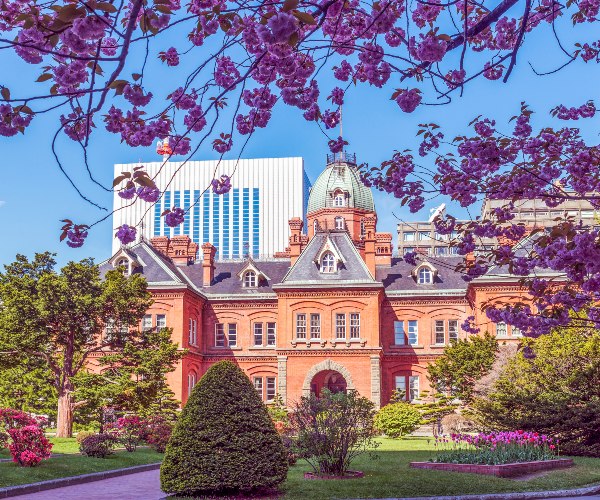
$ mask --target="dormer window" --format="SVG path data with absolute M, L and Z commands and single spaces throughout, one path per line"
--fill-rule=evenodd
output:
M 118 259 L 115 265 L 116 268 L 120 267 L 124 268 L 123 272 L 124 276 L 128 276 L 130 273 L 130 263 L 128 259 L 124 257 L 123 257 L 119 259 Z
M 249 270 L 244 274 L 243 285 L 246 288 L 253 288 L 257 286 L 257 276 L 255 272 L 251 270 Z
M 321 261 L 321 265 L 320 269 L 322 273 L 333 273 L 336 271 L 335 256 L 330 252 L 325 252 L 322 257 Z
M 418 284 L 423 285 L 433 284 L 433 274 L 430 268 L 425 266 L 424 266 L 419 269 L 418 274 Z
M 334 207 L 344 207 L 346 203 L 345 202 L 345 196 L 343 192 L 339 191 L 338 191 L 334 194 L 334 198 L 333 203 Z
M 343 217 L 336 217 L 335 220 L 335 229 L 340 230 L 344 229 L 345 225 L 345 222 Z

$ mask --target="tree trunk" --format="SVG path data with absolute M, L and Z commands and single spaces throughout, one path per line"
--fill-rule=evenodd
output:
M 66 388 L 63 392 L 59 393 L 58 398 L 57 427 L 56 437 L 72 437 L 73 421 L 72 391 Z

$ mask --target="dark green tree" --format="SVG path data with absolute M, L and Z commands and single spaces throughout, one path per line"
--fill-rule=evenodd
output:
M 251 493 L 275 488 L 286 479 L 288 468 L 287 454 L 282 442 L 266 409 L 248 377 L 233 362 L 224 361 L 213 364 L 195 387 L 178 419 L 167 447 L 160 474 L 162 491 L 184 495 L 202 495 Z
M 82 417 L 102 423 L 102 408 L 110 407 L 121 413 L 132 413 L 142 416 L 161 415 L 170 420 L 175 419 L 179 405 L 167 383 L 166 375 L 174 370 L 177 364 L 185 354 L 171 339 L 172 329 L 166 329 L 145 331 L 138 337 L 126 339 L 122 348 L 97 359 L 102 373 L 81 372 L 76 379 L 76 399 L 85 403 L 78 410 Z
M 546 434 L 560 439 L 561 452 L 568 454 L 600 456 L 600 331 L 575 328 L 563 328 L 534 340 L 524 340 L 531 349 L 526 357 L 523 350 L 510 360 L 487 395 L 474 399 L 472 406 L 473 415 L 484 428 L 528 430 Z
M 53 384 L 57 394 L 57 437 L 68 437 L 72 435 L 73 417 L 76 404 L 74 397 L 74 378 L 85 366 L 91 353 L 100 351 L 121 349 L 125 337 L 133 337 L 139 334 L 136 330 L 141 318 L 151 303 L 151 298 L 144 277 L 136 274 L 126 278 L 120 270 L 110 270 L 102 278 L 98 268 L 91 259 L 69 263 L 58 272 L 54 271 L 55 263 L 52 253 L 35 254 L 31 263 L 24 255 L 17 255 L 16 262 L 5 266 L 5 272 L 0 274 L 0 352 L 7 356 L 22 355 L 41 359 L 52 373 Z M 105 330 L 108 324 L 115 326 L 110 332 Z
M 468 339 L 455 341 L 445 348 L 443 355 L 434 362 L 428 366 L 428 375 L 429 379 L 437 391 L 441 393 L 447 392 L 467 403 L 472 399 L 474 384 L 491 369 L 498 351 L 498 341 L 487 332 L 484 336 L 472 336 Z

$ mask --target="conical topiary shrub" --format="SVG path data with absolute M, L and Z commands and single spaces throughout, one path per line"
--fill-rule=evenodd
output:
M 160 472 L 161 486 L 164 492 L 185 495 L 217 495 L 253 492 L 272 489 L 286 479 L 288 468 L 286 451 L 266 409 L 249 379 L 236 364 L 228 361 L 217 362 L 210 368 L 193 390 L 176 424 L 166 450 Z

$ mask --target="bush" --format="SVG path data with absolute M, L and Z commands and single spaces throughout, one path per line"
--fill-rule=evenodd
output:
M 267 411 L 248 377 L 233 362 L 224 361 L 214 364 L 195 387 L 178 419 L 167 447 L 161 469 L 161 487 L 164 492 L 186 495 L 234 494 L 256 492 L 275 488 L 286 479 L 288 468 L 286 451 Z
M 146 424 L 139 416 L 126 416 L 118 419 L 113 424 L 107 425 L 110 434 L 111 434 L 116 438 L 118 442 L 122 444 L 128 452 L 134 452 L 142 439 L 142 435 Z
M 173 425 L 162 416 L 154 416 L 145 421 L 145 428 L 142 437 L 153 449 L 160 453 L 164 453 L 173 429 Z
M 295 445 L 299 456 L 309 463 L 317 474 L 343 476 L 348 470 L 353 458 L 376 446 L 373 439 L 375 432 L 373 425 L 374 405 L 370 400 L 359 396 L 356 391 L 334 394 L 324 389 L 318 398 L 313 394 L 300 400 L 294 407 L 290 416 L 292 431 L 297 436 Z
M 462 415 L 457 413 L 451 413 L 443 417 L 441 423 L 445 434 L 460 434 L 465 432 L 471 430 L 474 426 L 473 422 L 466 418 Z
M 16 410 L 11 408 L 0 408 L 0 427 L 2 427 L 6 430 L 28 426 L 37 426 L 39 427 L 46 424 L 46 420 L 45 417 L 36 417 L 20 410 Z
M 95 434 L 85 438 L 80 445 L 80 452 L 88 457 L 101 458 L 105 458 L 113 453 L 113 449 L 117 443 L 117 439 L 113 435 L 104 433 L 102 434 Z
M 392 438 L 400 438 L 414 431 L 421 423 L 422 419 L 419 410 L 409 403 L 405 402 L 400 402 L 387 405 L 380 410 L 375 417 L 375 426 L 379 431 Z
M 17 463 L 21 466 L 25 466 L 32 467 L 38 465 L 42 460 L 50 457 L 51 453 L 52 445 L 45 436 L 44 432 L 38 425 L 29 425 L 22 427 L 7 430 L 11 440 L 9 447 L 13 462 Z
M 8 433 L 1 431 L 0 432 L 0 450 L 2 450 L 4 448 L 8 447 L 9 437 Z
M 80 431 L 77 433 L 76 440 L 78 444 L 80 444 L 88 437 L 93 435 L 95 434 L 94 432 L 86 431 Z

